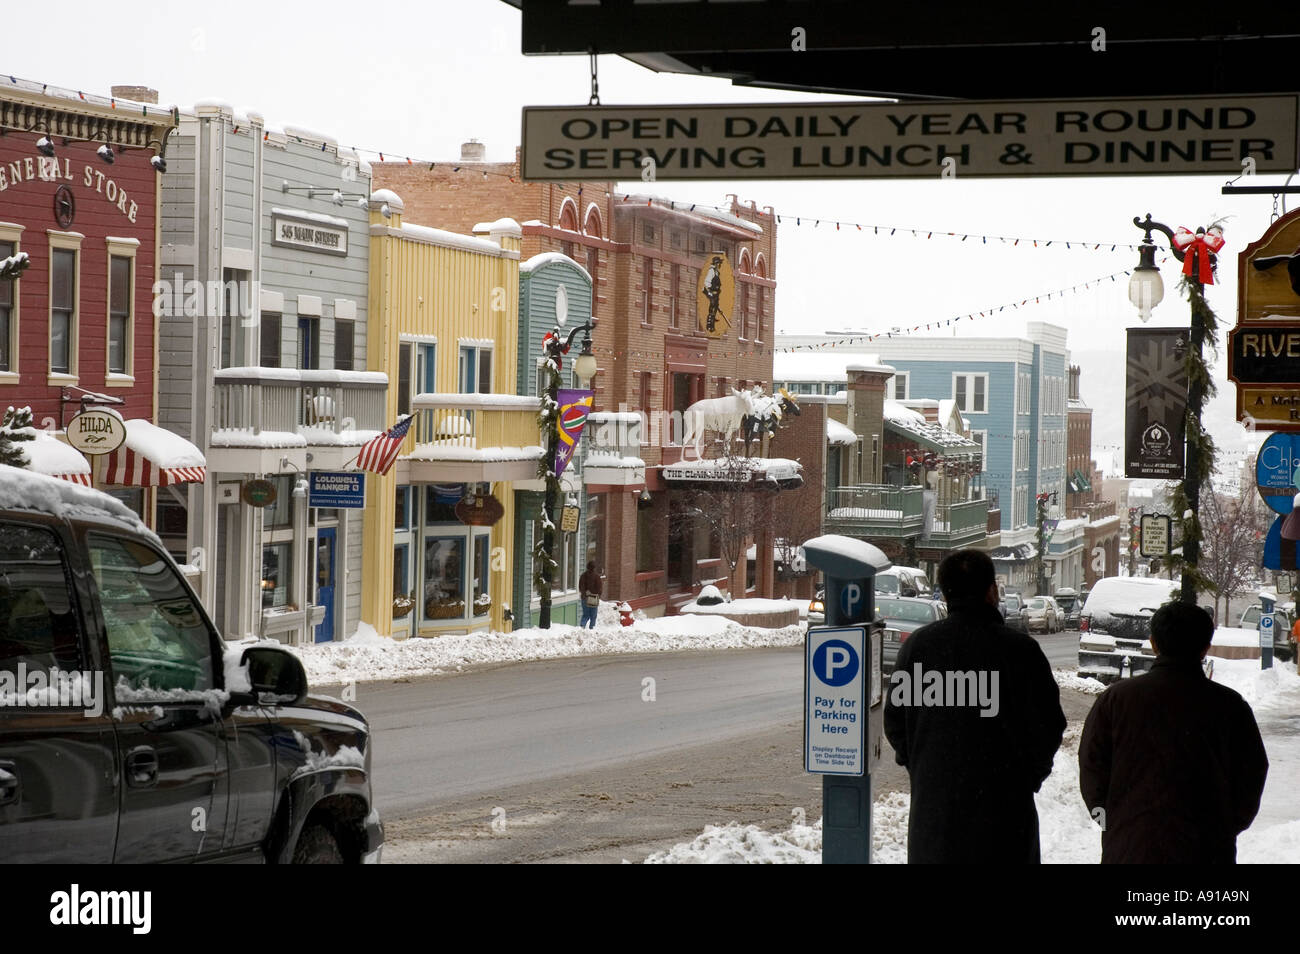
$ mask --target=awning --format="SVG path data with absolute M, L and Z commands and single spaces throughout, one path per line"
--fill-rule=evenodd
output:
M 125 422 L 127 436 L 123 444 L 108 456 L 102 480 L 106 485 L 138 487 L 163 486 L 193 482 L 203 482 L 206 478 L 206 461 L 201 451 L 186 439 L 142 419 L 133 419 Z
M 77 450 L 41 430 L 36 430 L 32 441 L 23 441 L 17 445 L 25 454 L 29 462 L 27 468 L 34 472 L 80 484 L 88 487 L 92 486 L 91 467 L 89 461 Z

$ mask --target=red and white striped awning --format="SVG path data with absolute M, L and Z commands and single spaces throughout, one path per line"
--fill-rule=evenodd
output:
M 20 446 L 28 459 L 27 469 L 42 474 L 80 484 L 88 487 L 92 486 L 92 474 L 90 462 L 74 448 L 43 431 L 36 430 L 30 442 L 22 442 Z
M 125 422 L 127 438 L 120 447 L 107 456 L 102 478 L 104 485 L 138 487 L 163 486 L 193 482 L 203 482 L 206 478 L 206 462 L 201 451 L 186 439 L 142 419 L 133 419 Z

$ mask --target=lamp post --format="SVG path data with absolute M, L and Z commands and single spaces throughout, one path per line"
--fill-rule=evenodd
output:
M 1049 499 L 1054 505 L 1058 503 L 1056 491 L 1048 493 L 1039 493 L 1036 498 L 1037 508 L 1036 520 L 1037 528 L 1038 557 L 1037 562 L 1037 587 L 1038 595 L 1046 595 L 1045 552 L 1046 547 L 1045 530 L 1045 523 L 1047 507 Z
M 1146 232 L 1139 248 L 1140 259 L 1132 274 L 1129 286 L 1129 298 L 1138 310 L 1143 323 L 1149 320 L 1151 311 L 1163 298 L 1163 283 L 1154 260 L 1156 248 L 1151 237 L 1152 231 L 1161 231 L 1169 240 L 1171 253 L 1182 263 L 1187 255 L 1174 239 L 1174 231 L 1164 224 L 1154 221 L 1148 212 L 1144 220 L 1134 217 L 1133 224 Z M 1204 315 L 1197 302 L 1204 296 L 1200 270 L 1193 267 L 1186 277 L 1190 285 L 1191 312 L 1189 362 L 1201 366 L 1206 330 Z M 1200 535 L 1198 530 L 1191 532 L 1184 528 L 1182 547 L 1184 568 L 1180 588 L 1180 601 L 1195 606 L 1197 594 L 1194 575 L 1200 557 Z M 1207 379 L 1199 374 L 1188 374 L 1188 435 L 1193 427 L 1199 440 Z M 1195 522 L 1199 509 L 1199 491 L 1202 478 L 1199 455 L 1185 453 L 1184 492 L 1188 508 Z M 1210 268 L 1215 262 L 1214 252 L 1207 252 Z
M 548 377 L 547 397 L 551 415 L 546 421 L 545 466 L 547 474 L 545 490 L 543 548 L 546 556 L 542 568 L 543 586 L 540 595 L 538 628 L 549 629 L 551 621 L 552 592 L 555 545 L 555 511 L 559 494 L 560 480 L 555 471 L 559 440 L 558 425 L 558 374 L 553 371 Z M 597 372 L 597 361 L 592 351 L 591 330 L 595 327 L 591 321 L 572 328 L 562 345 L 558 327 L 545 337 L 544 345 L 546 358 L 557 369 L 562 355 L 568 352 L 577 333 L 584 332 L 582 349 L 574 363 L 574 370 L 580 384 L 589 381 Z

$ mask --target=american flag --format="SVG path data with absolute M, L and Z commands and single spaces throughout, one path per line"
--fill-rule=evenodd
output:
M 363 470 L 373 472 L 383 477 L 390 470 L 398 455 L 403 441 L 410 427 L 412 419 L 411 415 L 405 415 L 388 431 L 374 437 L 363 446 L 357 458 L 357 465 Z

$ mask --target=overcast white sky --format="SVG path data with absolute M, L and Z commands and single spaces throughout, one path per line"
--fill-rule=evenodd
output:
M 113 83 L 150 85 L 160 91 L 162 104 L 186 105 L 210 97 L 262 112 L 272 125 L 301 125 L 334 136 L 343 144 L 432 160 L 456 158 L 461 141 L 474 137 L 486 143 L 488 159 L 510 159 L 517 144 L 523 105 L 585 104 L 590 93 L 587 57 L 523 57 L 520 50 L 520 14 L 501 0 L 456 0 L 376 5 L 330 2 L 288 6 L 263 2 L 102 4 L 71 0 L 58 5 L 22 4 L 6 11 L 0 42 L 0 73 L 106 95 Z M 1087 281 L 1134 265 L 1137 253 L 1108 247 L 1141 239 L 1131 220 L 1148 212 L 1175 228 L 1227 217 L 1221 284 L 1209 294 L 1225 328 L 1235 323 L 1236 253 L 1268 227 L 1271 198 L 1221 196 L 1224 177 L 975 180 L 825 182 L 657 183 L 656 193 L 720 205 L 731 191 L 782 214 L 776 268 L 778 329 L 793 331 L 904 326 L 933 322 Z M 1084 367 L 1083 397 L 1098 410 L 1098 446 L 1117 439 L 1124 398 L 1104 372 L 1123 360 L 1124 328 L 1137 323 L 1122 277 L 1092 290 L 953 327 L 957 335 L 1020 336 L 1026 319 L 1062 323 Z M 726 81 L 652 73 L 611 55 L 599 58 L 602 104 L 793 101 L 815 97 L 733 86 Z M 834 220 L 932 230 L 1054 239 L 1052 248 L 913 237 L 901 230 L 892 237 L 828 224 Z M 1188 308 L 1176 294 L 1176 261 L 1164 265 L 1166 296 L 1151 324 L 1187 324 Z M 1066 240 L 1104 243 L 1101 251 L 1066 250 Z M 1210 417 L 1232 431 L 1231 410 L 1216 405 Z M 1220 374 L 1221 389 L 1230 398 L 1233 386 Z M 1230 446 L 1237 440 L 1225 431 L 1220 441 Z

